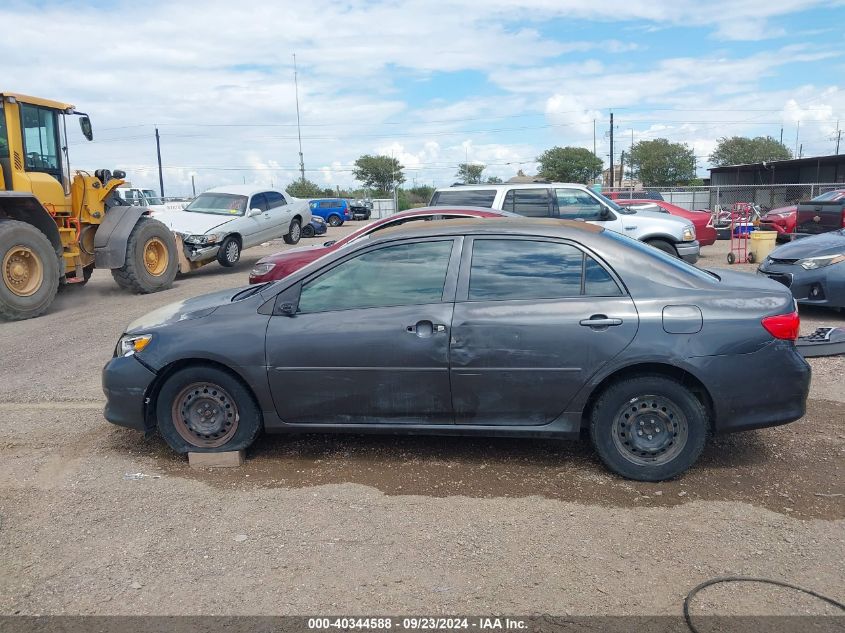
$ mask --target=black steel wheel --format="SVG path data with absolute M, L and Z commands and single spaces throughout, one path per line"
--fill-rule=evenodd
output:
M 677 476 L 693 465 L 702 452 L 707 439 L 709 426 L 707 410 L 691 391 L 676 380 L 661 375 L 644 375 L 617 381 L 606 388 L 597 400 L 591 413 L 590 434 L 597 452 L 605 464 L 614 472 L 626 478 L 642 481 L 660 481 Z
M 310 223 L 302 227 L 301 236 L 304 238 L 311 238 L 315 236 L 315 229 Z
M 198 365 L 177 370 L 163 384 L 156 397 L 156 412 L 158 431 L 167 442 L 176 452 L 217 452 L 241 450 L 252 444 L 262 428 L 261 412 L 252 393 L 245 384 L 229 372 L 217 367 Z

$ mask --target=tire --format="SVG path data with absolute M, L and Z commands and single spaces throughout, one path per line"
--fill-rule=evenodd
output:
M 261 412 L 250 390 L 237 378 L 223 369 L 206 365 L 195 365 L 179 369 L 168 378 L 159 391 L 156 398 L 156 416 L 159 433 L 172 449 L 178 453 L 195 452 L 222 452 L 246 449 L 254 442 L 263 427 Z
M 736 259 L 735 255 L 732 251 L 727 254 L 727 263 L 731 265 L 735 263 Z
M 43 313 L 50 305 L 54 299 L 58 289 L 60 278 L 60 261 L 52 244 L 42 232 L 28 223 L 14 220 L 1 220 L 0 225 L 0 317 L 9 320 L 21 320 L 35 317 Z
M 655 248 L 676 257 L 679 257 L 678 253 L 676 249 L 670 242 L 660 239 L 656 239 L 645 242 Z
M 708 435 L 708 416 L 704 407 L 688 389 L 675 380 L 660 375 L 644 375 L 615 382 L 603 392 L 592 409 L 589 430 L 594 447 L 602 460 L 609 469 L 620 476 L 633 480 L 655 482 L 673 478 L 684 472 L 696 462 L 704 448 Z M 629 431 L 632 427 L 637 430 L 635 435 Z M 672 436 L 667 433 L 671 426 Z
M 171 287 L 178 270 L 178 264 L 175 240 L 169 229 L 161 222 L 143 215 L 138 220 L 132 231 L 128 240 L 124 265 L 120 268 L 112 269 L 112 275 L 117 284 L 123 289 L 134 293 L 145 294 L 161 291 Z M 146 256 L 148 248 L 155 251 L 155 258 L 148 261 Z
M 232 267 L 239 261 L 241 254 L 241 246 L 239 241 L 235 236 L 230 236 L 225 238 L 218 251 L 217 256 L 217 260 L 220 265 L 224 267 Z
M 301 228 L 301 223 L 299 219 L 294 219 L 291 223 L 289 228 L 289 232 L 283 237 L 285 243 L 292 245 L 297 244 L 300 240 L 302 231 Z
M 756 261 L 755 260 L 754 253 L 749 251 L 747 255 L 746 262 L 752 264 Z
M 315 229 L 310 223 L 302 227 L 301 237 L 306 238 L 311 238 L 315 236 Z
M 337 214 L 333 214 L 328 217 L 327 222 L 330 226 L 335 227 L 342 225 L 343 221 Z

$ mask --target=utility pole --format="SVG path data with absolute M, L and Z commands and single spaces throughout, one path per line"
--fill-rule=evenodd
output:
M 795 146 L 795 155 L 798 155 L 799 149 L 799 143 L 800 123 L 800 119 L 797 123 L 796 135 Z
M 610 188 L 614 188 L 614 116 L 612 112 L 610 112 L 610 149 L 609 160 L 610 164 L 609 177 L 609 184 Z
M 191 177 L 192 189 L 192 196 L 195 197 L 196 197 L 195 179 L 195 177 L 192 173 Z
M 598 157 L 597 156 L 596 137 L 596 120 L 594 117 L 593 122 L 593 150 L 594 156 Z
M 841 130 L 839 126 L 839 120 L 837 120 L 837 132 L 836 147 L 835 154 L 837 155 L 839 154 L 839 150 L 841 137 Z
M 304 158 L 303 157 L 301 136 L 300 113 L 298 94 L 298 76 L 295 53 L 294 52 L 293 57 L 294 66 L 295 92 L 297 123 L 299 150 L 301 181 L 304 183 L 305 179 Z
M 780 140 L 781 146 L 783 143 L 783 124 L 780 129 Z
M 625 154 L 624 150 L 623 150 L 620 155 L 620 176 L 619 187 L 623 186 L 624 176 L 624 168 Z
M 164 197 L 163 172 L 160 145 L 160 137 L 158 129 L 156 125 L 155 129 L 155 133 L 157 152 L 158 171 L 159 175 L 160 189 L 160 193 L 162 200 Z
M 798 157 L 799 159 L 802 158 L 803 154 L 803 143 L 801 143 L 799 148 Z

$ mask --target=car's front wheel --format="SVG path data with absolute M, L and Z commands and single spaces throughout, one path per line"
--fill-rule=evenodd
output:
M 690 390 L 672 379 L 654 374 L 620 380 L 608 387 L 597 400 L 591 413 L 590 434 L 597 452 L 609 469 L 626 478 L 642 481 L 662 481 L 681 474 L 694 464 L 703 450 L 708 434 L 708 417 L 706 409 Z
M 242 450 L 251 445 L 258 435 L 262 427 L 261 412 L 250 390 L 237 378 L 220 368 L 204 365 L 197 365 L 179 369 L 168 378 L 159 391 L 156 404 L 157 425 L 159 432 L 175 452 L 221 452 Z
M 646 243 L 653 247 L 665 252 L 673 256 L 677 257 L 679 256 L 677 250 L 674 245 L 669 242 L 665 240 L 659 239 L 654 239 L 652 240 L 648 240 Z
M 283 238 L 286 243 L 291 245 L 296 244 L 300 241 L 302 231 L 301 228 L 301 222 L 297 219 L 293 219 L 289 227 L 289 231 Z
M 241 254 L 241 245 L 237 238 L 233 236 L 229 236 L 224 240 L 219 249 L 217 256 L 218 262 L 225 267 L 232 267 L 239 261 Z

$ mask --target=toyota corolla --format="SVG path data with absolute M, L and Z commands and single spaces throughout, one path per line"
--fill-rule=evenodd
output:
M 711 274 L 642 243 L 591 224 L 557 220 L 489 219 L 431 222 L 385 230 L 353 242 L 277 282 L 215 293 L 159 309 L 128 326 L 103 374 L 108 421 L 147 432 L 158 431 L 173 449 L 181 453 L 241 450 L 251 445 L 262 432 L 360 432 L 574 438 L 587 430 L 599 456 L 612 471 L 632 479 L 655 481 L 677 476 L 697 461 L 710 435 L 789 423 L 804 414 L 811 370 L 793 345 L 800 325 L 791 293 L 765 277 L 727 271 Z M 314 384 L 332 385 L 330 389 L 312 389 Z

